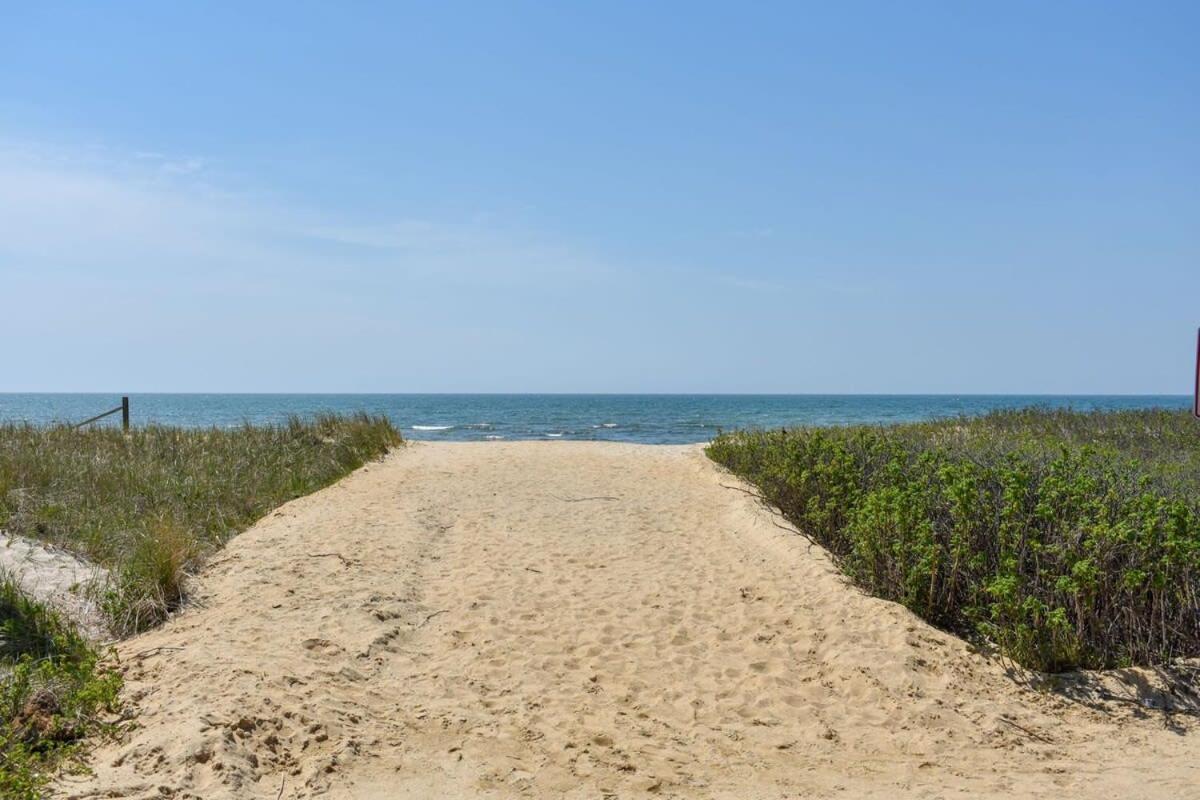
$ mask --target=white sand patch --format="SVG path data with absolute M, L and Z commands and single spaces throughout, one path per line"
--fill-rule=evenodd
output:
M 107 578 L 107 571 L 64 550 L 33 540 L 0 532 L 0 570 L 16 578 L 22 590 L 28 595 L 54 607 L 77 624 L 83 632 L 95 641 L 108 636 L 102 617 L 96 604 L 92 587 L 102 585 Z

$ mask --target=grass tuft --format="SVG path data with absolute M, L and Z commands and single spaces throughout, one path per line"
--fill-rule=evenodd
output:
M 102 602 L 110 627 L 119 633 L 135 632 L 149 627 L 179 608 L 185 600 L 187 571 L 198 562 L 205 549 L 187 532 L 170 519 L 156 522 L 133 536 Z

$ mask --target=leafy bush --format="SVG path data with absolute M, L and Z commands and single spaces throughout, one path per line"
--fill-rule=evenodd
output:
M 21 800 L 39 798 L 48 771 L 62 759 L 70 756 L 83 736 L 102 726 L 99 714 L 116 709 L 120 678 L 115 672 L 99 665 L 94 649 L 53 610 L 25 596 L 12 578 L 0 575 L 0 797 Z
M 856 583 L 877 596 L 898 601 L 935 624 L 989 640 L 1021 665 L 1044 671 L 1162 663 L 1180 656 L 1200 656 L 1200 424 L 1181 411 L 1076 412 L 1031 409 L 911 425 L 737 432 L 719 435 L 708 448 L 709 456 L 751 482 L 801 530 L 829 549 Z

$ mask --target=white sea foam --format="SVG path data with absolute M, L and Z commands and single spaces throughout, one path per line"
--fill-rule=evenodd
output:
M 565 434 L 561 433 L 546 433 L 545 435 L 548 437 L 559 438 L 557 437 L 561 437 Z
M 486 435 L 484 439 L 491 440 L 496 440 L 505 439 L 504 435 L 498 435 L 492 434 L 494 435 Z
M 444 431 L 453 429 L 454 426 L 450 425 L 446 426 L 433 426 L 413 425 L 411 430 L 422 431 Z

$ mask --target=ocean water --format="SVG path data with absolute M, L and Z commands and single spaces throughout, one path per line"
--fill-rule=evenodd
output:
M 443 441 L 471 441 L 537 439 L 609 440 L 648 443 L 691 443 L 709 441 L 719 430 L 903 422 L 983 413 L 993 409 L 1037 406 L 1079 409 L 1189 408 L 1190 396 L 987 395 L 678 395 L 322 394 L 131 394 L 131 417 L 134 425 L 153 423 L 191 427 L 226 426 L 284 421 L 291 415 L 306 417 L 322 411 L 364 412 L 389 416 L 408 438 Z M 104 394 L 0 394 L 0 421 L 77 422 L 120 404 L 119 396 Z M 118 414 L 96 424 L 120 424 Z

